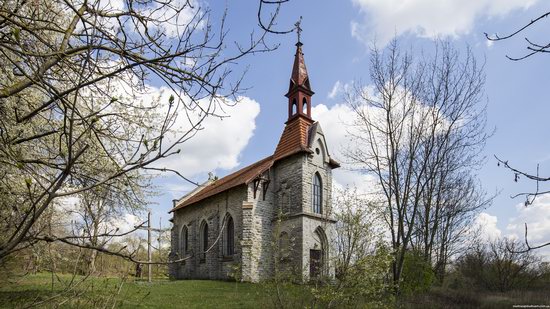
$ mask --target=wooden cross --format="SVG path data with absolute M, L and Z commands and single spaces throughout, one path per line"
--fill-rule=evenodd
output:
M 148 249 L 148 282 L 152 282 L 152 252 L 151 247 L 152 249 L 152 244 L 151 232 L 155 232 L 162 233 L 171 229 L 162 229 L 161 225 L 159 229 L 151 227 L 151 210 L 149 210 L 148 213 L 147 227 L 138 226 L 134 226 L 134 228 L 138 229 L 147 230 L 148 237 L 147 239 L 148 245 L 147 249 Z M 161 235 L 160 234 L 158 239 L 159 243 L 159 247 L 158 249 L 160 254 L 161 243 L 160 242 Z
M 298 43 L 300 43 L 301 31 L 304 30 L 300 27 L 302 19 L 302 16 L 300 16 L 299 22 L 298 20 L 295 24 L 295 28 L 297 33 L 298 40 Z

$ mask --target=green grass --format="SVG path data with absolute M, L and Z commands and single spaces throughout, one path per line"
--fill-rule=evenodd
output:
M 82 277 L 73 278 L 67 275 L 62 275 L 54 279 L 52 288 L 52 276 L 48 274 L 38 274 L 13 279 L 9 282 L 0 283 L 0 308 L 14 308 L 25 307 L 36 304 L 40 307 L 53 307 L 80 308 L 86 307 L 129 308 L 247 308 L 270 307 L 267 295 L 264 290 L 264 286 L 256 284 L 200 280 L 187 280 L 171 281 L 164 279 L 158 279 L 151 283 L 141 281 L 125 280 L 118 278 L 88 278 L 82 282 Z
M 278 308 L 276 286 L 271 283 L 258 284 L 200 280 L 184 280 L 172 281 L 165 279 L 156 279 L 150 284 L 144 281 L 137 281 L 131 279 L 92 277 L 88 278 L 60 275 L 52 278 L 51 274 L 43 273 L 16 278 L 12 276 L 7 280 L 0 280 L 0 308 L 26 308 L 31 306 L 41 308 L 198 308 Z M 514 305 L 550 305 L 550 295 L 547 290 L 525 291 L 513 291 L 504 293 L 458 290 L 434 287 L 425 293 L 418 293 L 399 300 L 395 307 L 402 308 L 510 308 Z M 311 291 L 312 286 L 288 284 L 279 285 L 280 298 L 287 308 L 310 308 L 315 303 L 316 307 L 323 308 L 322 304 L 314 301 Z M 348 308 L 370 308 L 369 303 L 360 301 Z
M 484 309 L 503 308 L 511 308 L 515 305 L 537 305 L 550 306 L 550 294 L 548 290 L 519 291 L 499 292 L 456 290 L 443 288 L 433 287 L 430 291 L 407 297 L 401 301 L 401 308 L 423 308 L 442 308 L 446 309 L 453 308 L 480 308 Z

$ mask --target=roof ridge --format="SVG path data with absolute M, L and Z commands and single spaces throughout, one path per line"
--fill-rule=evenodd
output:
M 273 155 L 264 158 L 240 169 L 232 173 L 214 181 L 197 192 L 192 196 L 180 203 L 169 212 L 171 212 L 198 202 L 209 197 L 226 191 L 236 186 L 244 184 L 248 184 L 250 180 L 254 178 L 260 173 L 265 172 L 265 167 L 258 171 L 255 171 L 256 168 L 261 167 L 265 164 L 269 163 L 268 169 L 270 167 L 273 161 Z M 254 172 L 249 177 L 245 174 L 250 172 Z M 242 177 L 244 179 L 238 179 Z
M 259 165 L 268 159 L 270 159 L 274 156 L 272 155 L 269 156 L 244 167 L 232 173 L 214 181 L 211 185 L 213 185 L 220 181 L 225 180 L 225 181 L 230 180 L 243 173 L 246 172 L 247 169 L 252 168 L 257 165 Z

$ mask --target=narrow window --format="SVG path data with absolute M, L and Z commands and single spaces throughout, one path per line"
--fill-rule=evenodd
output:
M 234 224 L 233 220 L 231 216 L 227 216 L 226 231 L 226 248 L 225 252 L 226 256 L 232 256 L 234 253 Z
M 297 112 L 297 102 L 295 98 L 294 98 L 292 102 L 292 115 L 296 114 Z
M 307 111 L 308 103 L 306 99 L 307 98 L 303 98 L 303 108 L 302 113 L 307 115 Z
M 203 263 L 206 257 L 206 252 L 205 252 L 208 248 L 208 224 L 204 221 L 202 222 L 200 233 L 201 237 L 200 238 L 200 258 Z
M 188 230 L 187 226 L 183 226 L 180 236 L 181 241 L 180 254 L 183 257 L 185 257 L 187 253 L 188 249 Z
M 319 174 L 320 173 L 315 173 L 313 184 L 313 212 L 318 214 L 322 214 L 322 185 L 321 178 Z

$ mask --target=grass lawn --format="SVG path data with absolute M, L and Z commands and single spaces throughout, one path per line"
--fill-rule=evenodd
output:
M 157 279 L 152 284 L 142 281 L 124 280 L 117 278 L 88 278 L 82 282 L 82 277 L 73 277 L 66 274 L 53 279 L 53 289 L 51 274 L 37 274 L 13 279 L 9 282 L 0 282 L 0 308 L 15 308 L 32 306 L 34 304 L 40 307 L 54 307 L 81 308 L 86 307 L 129 308 L 246 308 L 271 307 L 267 294 L 263 291 L 266 287 L 258 284 L 200 280 L 187 280 L 171 281 L 164 279 Z
M 157 279 L 151 284 L 144 281 L 126 280 L 119 278 L 87 278 L 62 275 L 52 278 L 51 274 L 44 273 L 16 278 L 12 276 L 9 280 L 0 281 L 0 308 L 25 308 L 29 307 L 50 308 L 218 308 L 277 308 L 277 288 L 272 284 L 258 284 L 200 280 L 186 280 L 172 281 L 165 279 Z M 505 293 L 495 293 L 455 290 L 433 287 L 429 292 L 415 294 L 400 300 L 392 307 L 403 308 L 488 308 L 511 308 L 515 305 L 550 305 L 550 294 L 548 290 L 526 291 L 513 291 Z M 290 284 L 281 286 L 279 291 L 286 308 L 310 308 L 313 303 L 311 287 Z M 360 302 L 348 308 L 370 308 L 367 304 Z M 317 307 L 322 308 L 321 304 L 317 302 Z

